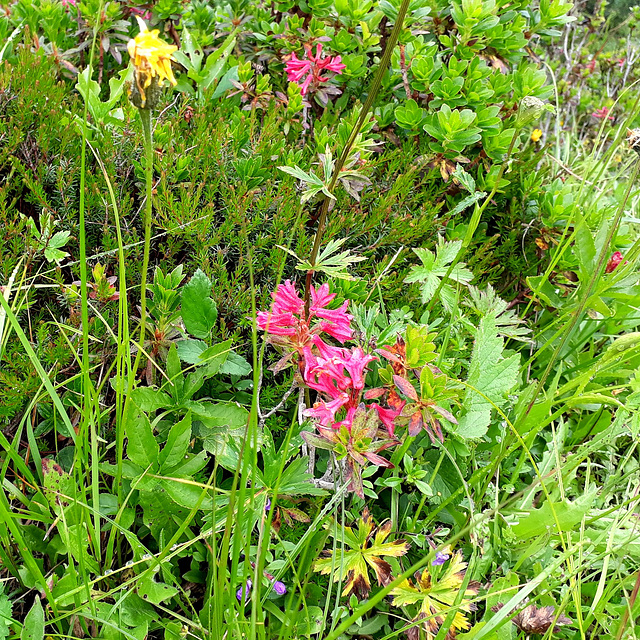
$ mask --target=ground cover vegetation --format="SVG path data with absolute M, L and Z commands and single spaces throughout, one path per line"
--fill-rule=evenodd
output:
M 640 9 L 625 4 L 472 0 L 264 0 L 161 0 L 146 4 L 117 0 L 20 0 L 0 4 L 0 575 L 0 638 L 162 638 L 514 640 L 527 638 L 632 639 L 640 635 L 639 453 L 640 421 L 639 46 Z

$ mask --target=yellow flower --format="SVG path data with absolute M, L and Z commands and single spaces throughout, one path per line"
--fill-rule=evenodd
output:
M 141 105 L 144 109 L 146 101 L 145 90 L 150 86 L 155 77 L 159 88 L 163 86 L 166 78 L 174 87 L 177 83 L 171 67 L 172 55 L 178 47 L 166 43 L 158 37 L 159 30 L 149 31 L 144 21 L 138 18 L 141 31 L 134 39 L 129 41 L 127 47 L 134 66 L 136 83 L 141 99 Z
M 535 143 L 536 143 L 540 140 L 542 136 L 542 132 L 541 130 L 536 128 L 537 129 L 534 129 L 531 135 L 531 140 Z

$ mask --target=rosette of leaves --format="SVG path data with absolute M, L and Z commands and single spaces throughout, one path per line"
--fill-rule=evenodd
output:
M 425 633 L 426 640 L 434 640 L 448 617 L 450 626 L 447 630 L 447 638 L 453 638 L 458 631 L 470 629 L 470 622 L 465 614 L 475 610 L 476 606 L 470 599 L 478 593 L 479 583 L 470 582 L 461 595 L 467 564 L 464 560 L 461 551 L 456 551 L 448 562 L 441 566 L 428 566 L 421 572 L 415 574 L 415 584 L 410 580 L 406 580 L 391 591 L 394 606 L 413 608 L 420 605 L 412 621 L 421 623 L 407 630 L 408 640 L 418 640 L 421 626 Z
M 447 376 L 436 367 L 427 365 L 422 368 L 419 377 L 420 394 L 418 394 L 412 382 L 408 379 L 397 375 L 392 376 L 397 389 L 408 399 L 397 421 L 408 421 L 408 432 L 410 436 L 417 436 L 422 430 L 426 430 L 432 442 L 435 442 L 436 436 L 442 443 L 444 439 L 439 418 L 443 418 L 454 424 L 458 424 L 457 420 L 449 410 L 439 405 L 442 401 L 457 395 L 455 391 L 447 389 Z
M 337 534 L 329 534 L 339 541 L 343 540 L 346 548 L 334 558 L 331 550 L 322 551 L 322 557 L 315 562 L 314 570 L 326 575 L 330 574 L 334 582 L 345 581 L 342 596 L 353 594 L 360 600 L 367 598 L 371 590 L 369 568 L 373 569 L 379 586 L 388 585 L 392 580 L 392 567 L 383 557 L 400 557 L 406 554 L 411 546 L 404 540 L 386 541 L 391 532 L 392 523 L 389 519 L 377 527 L 368 509 L 365 508 L 356 528 L 342 527 Z

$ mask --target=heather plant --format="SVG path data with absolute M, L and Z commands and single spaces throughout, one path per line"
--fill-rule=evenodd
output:
M 639 336 L 637 93 L 633 86 L 634 15 L 614 26 L 562 3 L 380 2 L 224 3 L 25 2 L 17 0 L 0 16 L 0 208 L 5 226 L 0 242 L 0 638 L 377 638 L 635 638 L 639 632 L 640 549 L 637 545 Z M 597 62 L 576 81 L 576 55 Z M 627 62 L 610 64 L 622 45 L 612 34 L 624 34 Z M 612 88 L 613 104 L 598 102 Z

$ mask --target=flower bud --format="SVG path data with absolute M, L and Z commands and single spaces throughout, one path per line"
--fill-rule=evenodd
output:
M 273 590 L 279 595 L 285 595 L 287 592 L 287 588 L 285 584 L 283 582 L 279 581 L 275 581 L 273 584 Z
M 539 119 L 545 109 L 545 103 L 538 98 L 531 96 L 526 96 L 521 100 L 518 111 L 515 123 L 515 128 L 520 129 L 526 126 L 535 120 Z

